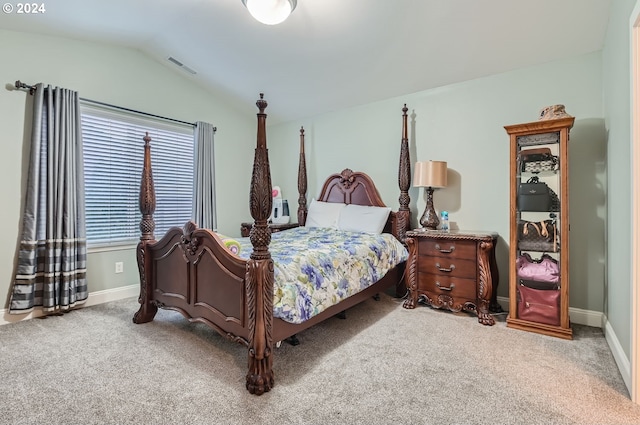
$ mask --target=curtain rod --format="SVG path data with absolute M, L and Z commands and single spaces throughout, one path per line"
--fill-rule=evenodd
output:
M 102 102 L 84 98 L 80 97 L 81 101 L 98 105 L 117 109 L 144 115 L 164 120 L 166 120 L 196 127 L 196 123 L 192 123 L 176 119 L 166 117 L 136 110 L 114 105 Z M 216 129 L 214 126 L 214 132 Z
M 32 96 L 36 89 L 36 87 L 31 85 L 26 85 L 28 84 L 23 83 L 19 80 L 17 80 L 14 85 L 16 89 L 27 89 L 29 90 L 29 94 L 31 94 Z
M 123 107 L 84 98 L 81 97 L 80 100 L 86 102 L 108 107 L 144 115 L 152 117 L 175 122 L 192 126 L 196 127 L 196 123 L 192 123 L 184 121 L 152 114 Z M 35 92 L 36 86 L 32 85 L 28 85 L 24 83 L 19 80 L 15 81 L 15 87 L 18 89 L 28 89 L 31 95 Z M 217 127 L 213 127 L 213 132 L 217 131 Z

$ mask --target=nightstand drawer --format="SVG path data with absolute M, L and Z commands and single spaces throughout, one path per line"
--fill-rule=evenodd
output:
M 419 291 L 426 291 L 436 295 L 447 294 L 454 298 L 461 300 L 469 300 L 475 303 L 477 296 L 477 287 L 475 279 L 458 278 L 429 273 L 422 273 L 418 273 Z
M 466 260 L 454 258 L 432 257 L 422 257 L 418 265 L 418 271 L 420 272 L 437 274 L 441 276 L 447 276 L 461 278 L 465 278 L 476 279 L 477 263 L 473 260 Z
M 473 260 L 475 261 L 476 253 L 476 243 L 473 241 L 460 241 L 446 240 L 430 239 L 428 240 L 420 240 L 419 249 L 419 256 L 432 256 L 458 258 Z

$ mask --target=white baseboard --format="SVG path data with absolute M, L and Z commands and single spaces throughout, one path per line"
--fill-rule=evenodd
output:
M 121 299 L 127 298 L 139 295 L 140 288 L 139 284 L 136 284 L 127 286 L 95 292 L 90 292 L 88 297 L 84 304 L 80 307 L 87 307 Z M 9 314 L 8 309 L 2 309 L 0 312 L 0 325 L 18 322 L 44 316 L 43 312 L 41 310 L 37 309 L 25 314 Z
M 603 328 L 605 337 L 613 355 L 624 382 L 630 394 L 632 393 L 631 389 L 632 389 L 631 369 L 630 362 L 621 346 L 617 337 L 606 316 L 603 316 Z
M 600 312 L 593 311 L 569 307 L 569 314 L 571 323 L 574 323 L 594 327 L 603 328 L 604 318 L 604 314 Z

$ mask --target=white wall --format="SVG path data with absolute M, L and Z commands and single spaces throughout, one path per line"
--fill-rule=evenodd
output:
M 397 209 L 399 192 L 397 180 L 401 130 L 401 108 L 406 103 L 410 113 L 409 136 L 412 162 L 431 159 L 447 161 L 450 169 L 448 188 L 436 192 L 434 199 L 436 209 L 448 209 L 452 221 L 461 229 L 496 231 L 501 235 L 497 253 L 501 279 L 498 295 L 508 297 L 509 171 L 509 138 L 502 126 L 538 120 L 536 115 L 543 106 L 561 103 L 576 119 L 571 135 L 570 150 L 571 220 L 571 278 L 570 307 L 603 312 L 604 298 L 604 239 L 606 170 L 605 161 L 606 138 L 602 113 L 601 56 L 599 52 L 542 65 L 412 94 L 294 122 L 268 127 L 274 184 L 279 184 L 294 209 L 298 195 L 296 183 L 299 127 L 305 126 L 309 184 L 308 199 L 317 195 L 326 176 L 346 167 L 372 175 L 387 205 Z M 412 187 L 410 191 L 414 227 L 425 206 L 424 193 Z
M 250 219 L 248 197 L 256 130 L 255 105 L 249 103 L 245 110 L 234 110 L 229 107 L 230 102 L 221 95 L 205 91 L 187 76 L 164 66 L 135 50 L 87 42 L 0 30 L 0 79 L 3 83 L 0 99 L 0 125 L 2 136 L 0 162 L 3 178 L 0 187 L 0 198 L 4 202 L 0 230 L 6 242 L 0 245 L 0 294 L 8 295 L 14 267 L 16 247 L 19 240 L 20 215 L 23 198 L 25 166 L 28 160 L 28 145 L 25 141 L 28 125 L 24 118 L 30 116 L 29 95 L 22 91 L 12 91 L 13 83 L 18 79 L 29 84 L 43 83 L 77 90 L 82 97 L 190 122 L 202 120 L 217 126 L 215 141 L 217 176 L 218 222 L 220 231 L 239 237 L 239 223 Z M 90 292 L 108 290 L 138 283 L 137 268 L 134 249 L 92 253 L 88 256 L 88 283 Z M 124 261 L 124 273 L 115 275 L 114 261 Z M 6 300 L 0 307 L 6 307 Z
M 608 186 L 607 259 L 607 297 L 605 307 L 608 321 L 628 359 L 631 352 L 631 272 L 632 268 L 631 247 L 631 152 L 630 45 L 629 22 L 631 13 L 637 0 L 617 0 L 613 1 L 603 54 L 603 76 L 605 123 L 608 140 L 607 160 L 609 172 Z

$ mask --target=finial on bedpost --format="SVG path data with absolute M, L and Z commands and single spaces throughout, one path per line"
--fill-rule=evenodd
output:
M 410 186 L 411 172 L 410 157 L 408 141 L 407 115 L 408 109 L 404 103 L 402 118 L 402 132 L 401 147 L 399 169 L 398 180 L 400 192 L 399 200 L 398 223 L 398 230 L 397 234 L 400 240 L 404 242 L 406 238 L 406 232 L 410 227 L 410 206 L 409 208 L 410 198 L 408 192 Z
M 301 125 L 300 134 L 300 151 L 299 158 L 298 181 L 298 188 L 299 194 L 298 203 L 299 205 L 297 214 L 299 226 L 304 226 L 306 222 L 307 212 L 306 200 L 307 184 L 307 178 L 306 163 L 304 147 L 304 129 Z
M 144 158 L 139 197 L 139 209 L 142 215 L 142 218 L 139 225 L 141 233 L 140 240 L 154 240 L 154 234 L 155 224 L 153 216 L 156 206 L 156 201 L 152 169 L 150 147 L 151 138 L 147 132 L 143 139 L 145 143 L 144 150 Z
M 304 153 L 304 137 L 305 131 L 303 126 L 301 126 L 300 131 L 300 152 Z
M 264 114 L 264 111 L 268 105 L 268 104 L 264 99 L 263 101 L 264 94 L 262 93 L 260 93 L 260 99 L 256 101 L 256 105 L 258 106 L 260 115 L 261 114 Z

